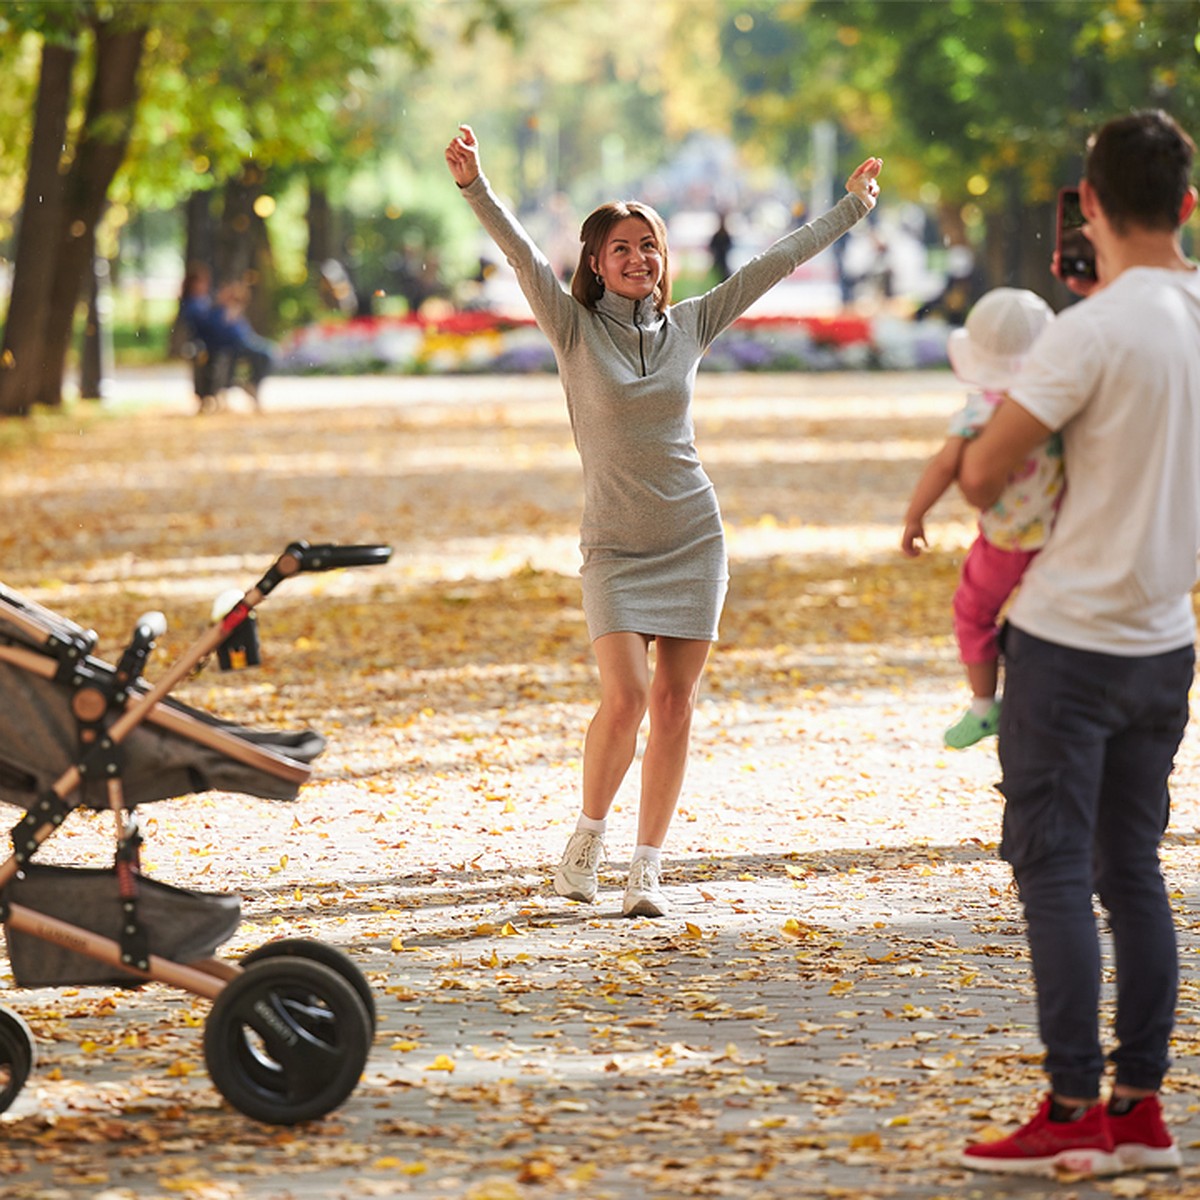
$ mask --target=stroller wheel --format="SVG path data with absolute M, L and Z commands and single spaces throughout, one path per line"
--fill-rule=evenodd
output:
M 307 958 L 288 955 L 254 962 L 217 994 L 205 1028 L 204 1051 L 211 1080 L 229 1103 L 247 1116 L 268 1124 L 289 1125 L 323 1116 L 341 1104 L 355 1088 L 366 1062 L 372 1037 L 371 1021 L 355 988 L 331 968 Z
M 372 1033 L 375 1029 L 377 1014 L 375 999 L 369 983 L 362 972 L 348 956 L 333 946 L 316 940 L 300 938 L 286 938 L 264 944 L 246 954 L 240 961 L 243 968 L 256 961 L 286 956 L 293 956 L 321 963 L 335 971 L 353 987 L 361 999 L 369 1017 Z
M 29 1027 L 21 1017 L 11 1010 L 0 1006 L 0 1112 L 6 1111 L 17 1097 L 31 1073 L 36 1061 L 35 1041 Z

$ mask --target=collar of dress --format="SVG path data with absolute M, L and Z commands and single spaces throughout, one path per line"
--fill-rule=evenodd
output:
M 631 324 L 646 328 L 652 328 L 662 320 L 662 315 L 658 310 L 652 297 L 636 301 L 605 290 L 595 305 L 597 311 L 624 324 Z

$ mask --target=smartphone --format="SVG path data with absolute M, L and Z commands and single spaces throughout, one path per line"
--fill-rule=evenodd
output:
M 1079 192 L 1073 188 L 1062 188 L 1058 195 L 1057 226 L 1058 275 L 1061 279 L 1076 278 L 1087 281 L 1095 281 L 1097 277 L 1094 247 L 1083 231 L 1084 218 L 1081 210 Z

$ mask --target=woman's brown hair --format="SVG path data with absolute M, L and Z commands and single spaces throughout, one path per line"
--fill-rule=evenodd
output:
M 657 243 L 662 259 L 662 275 L 652 297 L 658 310 L 663 312 L 670 302 L 670 266 L 665 222 L 653 208 L 640 201 L 611 201 L 598 207 L 585 219 L 580 232 L 581 248 L 579 261 L 572 279 L 571 292 L 574 298 L 588 308 L 594 308 L 604 292 L 604 287 L 591 265 L 592 258 L 599 258 L 613 227 L 626 218 L 637 217 L 648 225 Z

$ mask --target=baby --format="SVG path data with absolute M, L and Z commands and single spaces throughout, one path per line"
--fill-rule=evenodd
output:
M 1011 478 L 998 501 L 980 515 L 978 536 L 967 553 L 953 601 L 955 635 L 973 697 L 966 711 L 944 732 L 945 745 L 959 750 L 997 733 L 1000 709 L 997 694 L 999 670 L 998 616 L 1029 565 L 1048 537 L 1062 496 L 1064 481 L 1061 439 L 1057 433 L 1039 446 Z M 1023 359 L 1053 315 L 1045 301 L 1029 290 L 1001 287 L 984 295 L 969 313 L 964 328 L 952 332 L 946 350 L 957 378 L 978 389 L 951 421 L 945 443 L 929 463 L 915 487 L 906 515 L 901 545 L 904 554 L 915 558 L 927 544 L 924 523 L 926 514 L 957 478 L 962 449 L 990 419 L 1020 370 Z

